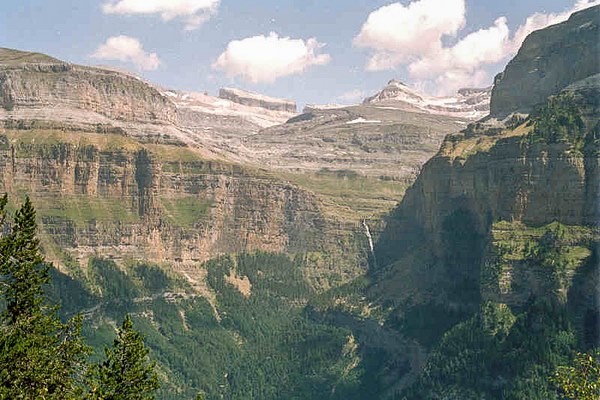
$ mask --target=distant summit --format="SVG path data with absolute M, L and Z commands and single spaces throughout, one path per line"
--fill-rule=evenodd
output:
M 240 89 L 232 88 L 222 88 L 219 92 L 219 98 L 224 99 L 243 105 L 253 107 L 259 107 L 274 111 L 279 111 L 291 113 L 297 113 L 297 107 L 295 102 L 290 100 L 275 98 L 260 94 Z
M 5 48 L 0 48 L 0 65 L 16 66 L 21 64 L 36 63 L 63 63 L 59 60 L 41 53 L 22 51 L 13 49 Z
M 485 88 L 464 88 L 459 90 L 455 96 L 441 97 L 434 97 L 425 95 L 418 92 L 401 81 L 392 78 L 382 90 L 364 100 L 362 104 L 369 105 L 392 107 L 407 111 L 425 112 L 432 114 L 439 114 L 460 117 L 475 120 L 488 115 L 490 102 L 491 91 L 491 87 Z

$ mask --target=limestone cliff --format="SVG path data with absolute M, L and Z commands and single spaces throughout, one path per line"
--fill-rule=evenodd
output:
M 288 112 L 291 113 L 296 113 L 297 107 L 294 101 L 274 98 L 254 93 L 239 89 L 231 88 L 224 88 L 219 90 L 219 97 L 240 104 L 253 107 L 263 108 L 267 110 Z
M 357 314 L 359 322 L 367 314 L 379 319 L 383 331 L 399 332 L 405 347 L 400 352 L 390 346 L 389 353 L 397 365 L 410 364 L 407 368 L 391 368 L 382 373 L 400 376 L 391 379 L 390 392 L 399 393 L 415 379 L 414 392 L 402 392 L 407 398 L 442 398 L 449 393 L 460 398 L 511 398 L 495 389 L 518 379 L 529 379 L 529 375 L 515 375 L 512 380 L 496 371 L 499 355 L 479 353 L 472 326 L 488 317 L 486 307 L 496 307 L 512 317 L 530 318 L 538 323 L 544 314 L 538 304 L 550 304 L 561 313 L 573 336 L 572 349 L 584 350 L 600 344 L 600 315 L 598 247 L 600 242 L 600 185 L 600 85 L 597 69 L 583 70 L 576 65 L 574 74 L 561 74 L 550 66 L 564 67 L 571 62 L 571 51 L 582 52 L 582 63 L 597 55 L 597 41 L 591 42 L 586 29 L 597 29 L 599 7 L 573 15 L 568 22 L 532 34 L 506 70 L 494 91 L 493 108 L 506 114 L 528 111 L 529 117 L 515 116 L 503 123 L 483 121 L 471 125 L 460 133 L 447 135 L 438 154 L 426 163 L 413 186 L 407 190 L 399 206 L 389 215 L 386 226 L 376 243 L 366 301 L 344 292 L 331 308 L 338 312 Z M 473 354 L 490 370 L 489 387 L 474 395 L 471 376 L 460 372 L 467 355 Z M 525 59 L 548 60 L 548 75 L 554 74 L 555 82 L 527 78 L 515 69 Z M 533 348 L 516 332 L 521 329 L 528 333 L 538 329 L 514 328 L 502 337 L 486 336 L 496 344 L 507 338 L 509 352 Z M 536 389 L 542 393 L 555 365 L 538 363 L 544 376 Z M 536 356 L 549 354 L 548 348 L 538 348 L 526 363 L 537 364 Z M 554 44 L 546 46 L 543 41 L 551 38 Z M 444 391 L 453 384 L 454 391 Z
M 326 219 L 317 198 L 312 194 L 266 173 L 225 162 L 205 159 L 192 149 L 180 146 L 142 144 L 122 136 L 88 132 L 84 134 L 45 130 L 17 130 L 5 129 L 0 131 L 0 191 L 10 193 L 13 197 L 25 193 L 31 196 L 37 208 L 48 251 L 56 251 L 53 260 L 62 263 L 61 254 L 67 254 L 85 266 L 89 257 L 98 254 L 121 261 L 138 260 L 191 268 L 219 254 L 260 251 L 292 253 L 328 252 L 332 255 L 347 250 L 335 243 L 344 237 L 353 236 L 354 226 Z M 325 272 L 317 268 L 309 273 L 315 278 Z M 345 274 L 340 268 L 334 275 Z
M 461 134 L 448 136 L 438 154 L 425 165 L 417 181 L 407 192 L 400 206 L 392 215 L 378 248 L 378 260 L 384 264 L 392 262 L 403 252 L 398 248 L 425 239 L 431 243 L 430 250 L 438 260 L 447 260 L 455 256 L 449 246 L 449 234 L 457 227 L 457 235 L 473 235 L 472 239 L 483 248 L 490 235 L 492 224 L 498 221 L 519 221 L 526 226 L 543 226 L 556 221 L 566 225 L 592 227 L 600 220 L 600 209 L 598 205 L 600 174 L 600 162 L 598 156 L 598 101 L 600 97 L 600 86 L 585 83 L 590 79 L 573 84 L 563 92 L 573 104 L 582 123 L 583 137 L 581 147 L 566 139 L 537 140 L 534 122 L 524 123 L 519 126 L 502 129 L 490 129 L 474 134 L 467 130 Z M 473 263 L 481 263 L 484 253 L 477 255 L 476 245 L 472 242 Z M 459 222 L 465 226 L 454 226 Z
M 49 58 L 43 62 L 33 62 L 31 58 L 23 58 L 23 62 L 6 62 L 8 52 L 16 53 L 14 50 L 0 49 L 0 69 L 0 91 L 1 107 L 8 111 L 19 109 L 26 111 L 35 110 L 46 110 L 49 117 L 54 110 L 60 109 L 73 114 L 94 113 L 111 119 L 147 123 L 172 123 L 176 121 L 176 113 L 174 105 L 166 98 L 136 77 L 104 69 L 78 66 Z M 58 115 L 53 118 L 57 119 L 62 116 Z M 91 123 L 98 122 L 91 119 Z
M 491 97 L 491 115 L 501 117 L 514 112 L 528 113 L 537 105 L 545 102 L 548 96 L 555 94 L 570 84 L 600 72 L 600 64 L 597 57 L 600 52 L 600 27 L 600 6 L 596 6 L 573 14 L 568 21 L 534 32 L 527 37 L 517 55 L 510 61 L 505 70 L 496 77 Z

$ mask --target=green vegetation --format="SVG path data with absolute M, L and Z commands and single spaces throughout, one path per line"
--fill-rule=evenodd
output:
M 566 361 L 575 344 L 575 338 L 564 309 L 558 304 L 539 299 L 534 301 L 522 312 L 515 315 L 508 306 L 500 303 L 486 302 L 478 313 L 469 320 L 457 325 L 445 334 L 440 343 L 430 357 L 424 371 L 416 384 L 404 394 L 406 399 L 423 398 L 451 398 L 476 399 L 484 398 L 495 399 L 549 400 L 559 398 L 549 378 L 558 365 Z
M 529 137 L 531 142 L 555 143 L 566 142 L 572 144 L 577 151 L 582 151 L 585 143 L 585 126 L 580 114 L 578 106 L 573 100 L 573 95 L 569 93 L 565 93 L 556 96 L 552 96 L 548 99 L 547 104 L 534 111 L 530 117 L 530 123 L 535 126 Z
M 70 195 L 62 195 L 51 200 L 47 198 L 40 202 L 39 212 L 41 216 L 53 218 L 52 217 L 64 218 L 74 222 L 77 227 L 84 228 L 94 221 L 120 221 L 124 223 L 133 223 L 141 221 L 138 214 L 129 204 L 125 203 L 121 197 L 98 197 Z
M 36 236 L 36 213 L 28 197 L 10 222 L 5 210 L 8 200 L 6 195 L 0 199 L 0 226 L 9 227 L 0 238 L 0 333 L 0 399 L 79 399 L 83 398 L 124 400 L 133 399 L 154 399 L 153 393 L 158 386 L 153 364 L 148 363 L 146 350 L 141 337 L 133 328 L 131 320 L 127 318 L 112 349 L 105 351 L 108 359 L 88 374 L 87 356 L 90 350 L 84 341 L 81 334 L 83 319 L 80 313 L 63 323 L 58 314 L 59 308 L 49 301 L 45 288 L 50 282 L 50 268 L 41 255 L 39 241 Z M 58 285 L 69 286 L 72 282 L 64 280 Z M 121 388 L 129 388 L 135 393 L 123 392 Z M 90 381 L 87 376 L 95 376 Z
M 199 391 L 207 398 L 247 399 L 252 398 L 269 399 L 316 398 L 341 399 L 360 397 L 348 397 L 358 383 L 358 370 L 351 368 L 357 357 L 348 330 L 313 321 L 304 310 L 305 303 L 316 294 L 302 275 L 302 257 L 291 259 L 285 255 L 256 253 L 214 259 L 205 265 L 209 287 L 216 295 L 216 309 L 205 299 L 192 294 L 191 290 L 154 268 L 138 265 L 125 274 L 110 260 L 93 259 L 90 264 L 92 273 L 88 285 L 96 288 L 98 307 L 90 315 L 96 329 L 83 329 L 96 349 L 107 344 L 107 325 L 129 313 L 158 362 L 158 366 L 163 384 L 159 392 L 160 398 L 193 398 Z M 239 284 L 245 278 L 252 284 L 248 294 Z
M 597 400 L 600 396 L 600 349 L 587 353 L 577 352 L 572 363 L 566 366 L 561 365 L 557 369 L 553 379 L 561 395 L 568 399 L 587 400 Z
M 471 318 L 450 328 L 435 346 L 424 370 L 416 383 L 399 398 L 529 399 L 559 399 L 574 378 L 567 373 L 577 367 L 558 367 L 567 363 L 573 351 L 581 347 L 569 312 L 566 293 L 571 284 L 574 271 L 585 266 L 592 254 L 589 248 L 597 237 L 593 228 L 564 225 L 556 222 L 540 227 L 527 227 L 520 223 L 498 222 L 492 228 L 492 257 L 482 269 L 482 289 L 495 297 L 509 299 L 514 303 L 521 293 L 529 291 L 531 286 L 536 286 L 537 292 L 511 306 L 498 301 L 486 300 Z M 561 393 L 557 392 L 551 378 L 558 368 L 562 386 Z M 527 276 L 529 287 L 521 287 L 518 276 Z M 509 271 L 513 281 L 504 282 L 503 271 Z M 410 321 L 414 317 L 409 314 L 405 318 Z M 430 314 L 435 320 L 441 317 Z M 428 318 L 421 316 L 418 320 Z
M 143 342 L 143 337 L 133 329 L 133 322 L 127 314 L 118 332 L 112 348 L 105 348 L 106 360 L 94 366 L 90 372 L 92 382 L 89 396 L 90 400 L 149 400 L 154 399 L 153 393 L 159 388 L 158 377 L 155 371 L 155 363 L 149 360 L 148 351 Z
M 39 242 L 35 236 L 36 226 L 34 209 L 30 201 L 27 199 L 14 218 L 14 225 L 11 232 L 0 239 L 0 262 L 1 292 L 5 306 L 1 313 L 0 358 L 0 398 L 12 399 L 21 398 L 78 399 L 84 390 L 81 376 L 87 349 L 81 338 L 80 334 L 82 319 L 76 316 L 63 324 L 59 319 L 55 307 L 48 303 L 44 295 L 43 288 L 49 281 L 48 267 L 43 262 L 39 247 Z M 4 211 L 7 200 L 6 194 L 0 201 L 0 225 L 4 225 L 6 215 Z
M 200 220 L 208 216 L 208 213 L 213 202 L 207 199 L 190 196 L 189 197 L 161 198 L 161 203 L 165 210 L 165 215 L 167 219 L 176 226 L 179 226 L 191 228 Z
M 403 195 L 409 183 L 392 181 L 388 179 L 380 179 L 361 175 L 351 170 L 335 170 L 323 169 L 313 174 L 307 173 L 300 174 L 288 173 L 280 173 L 281 177 L 295 184 L 316 194 L 323 202 L 325 210 L 335 216 L 350 221 L 359 221 L 363 218 L 382 215 L 390 211 Z

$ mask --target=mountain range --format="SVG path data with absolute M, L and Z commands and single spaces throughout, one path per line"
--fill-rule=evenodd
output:
M 573 14 L 568 21 L 532 33 L 490 89 L 462 89 L 453 97 L 428 97 L 393 79 L 379 92 L 352 106 L 311 106 L 298 113 L 295 102 L 224 87 L 217 96 L 162 88 L 133 75 L 104 68 L 75 65 L 42 54 L 0 48 L 0 191 L 9 193 L 12 211 L 27 193 L 38 211 L 39 234 L 46 258 L 54 264 L 51 295 L 61 303 L 64 316 L 82 312 L 90 327 L 85 333 L 97 351 L 110 342 L 115 324 L 130 312 L 158 363 L 162 386 L 160 398 L 193 398 L 200 390 L 207 399 L 454 399 L 560 399 L 549 377 L 575 353 L 600 347 L 600 313 L 598 271 L 599 222 L 600 68 L 597 64 L 600 5 Z

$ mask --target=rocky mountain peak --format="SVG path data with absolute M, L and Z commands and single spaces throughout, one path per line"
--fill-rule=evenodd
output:
M 410 87 L 400 80 L 392 79 L 387 84 L 382 90 L 364 100 L 362 104 L 369 105 L 392 107 L 407 111 L 412 111 L 453 116 L 474 120 L 480 119 L 488 114 L 491 91 L 491 87 L 485 88 L 466 88 L 460 89 L 456 95 L 438 97 L 425 95 Z
M 406 101 L 411 103 L 420 102 L 424 100 L 422 95 L 415 91 L 399 80 L 392 79 L 388 83 L 382 90 L 374 95 L 367 98 L 363 101 L 363 104 L 368 104 L 386 101 L 387 100 L 393 100 Z

